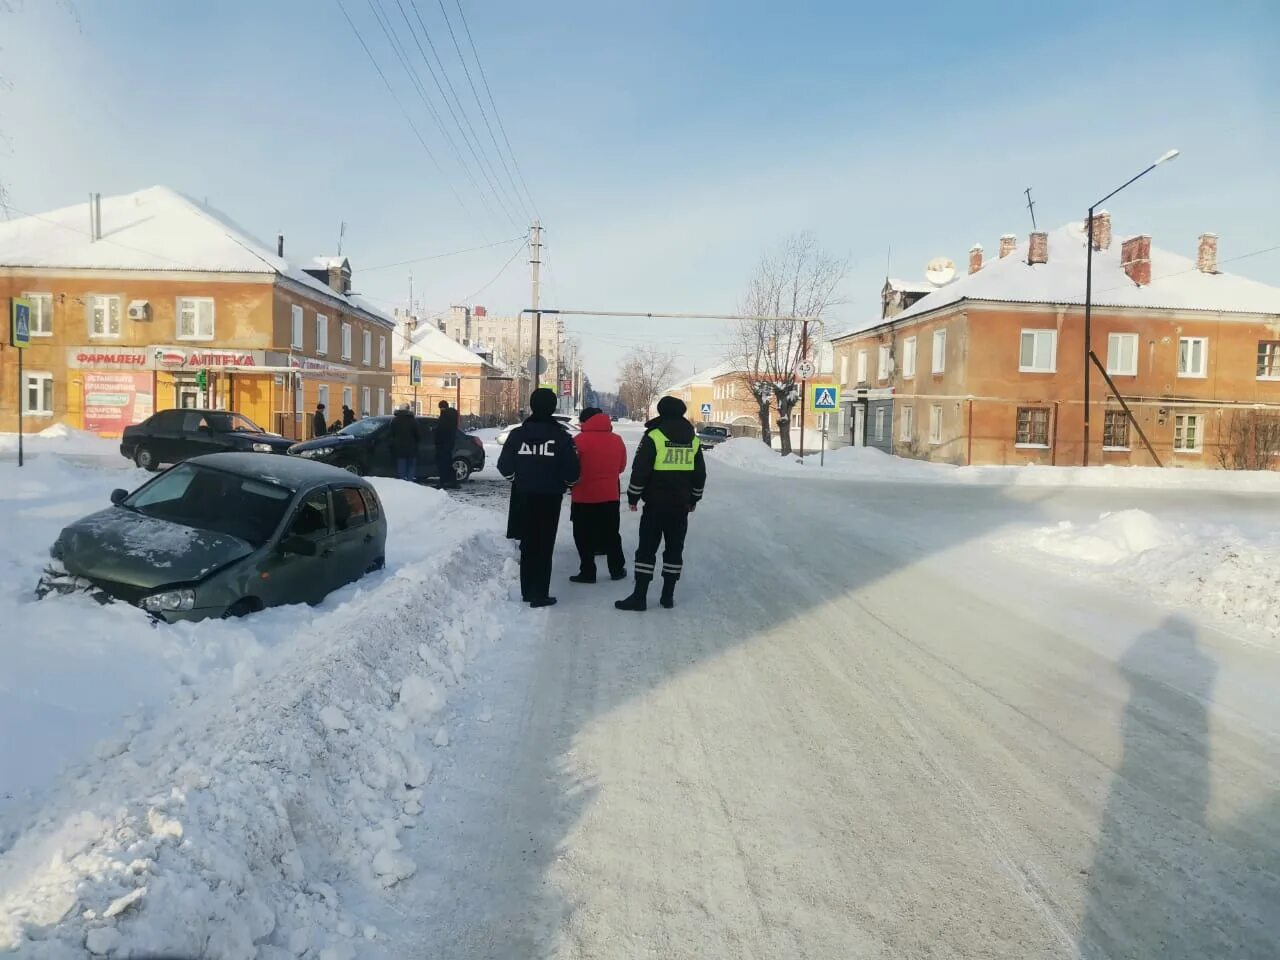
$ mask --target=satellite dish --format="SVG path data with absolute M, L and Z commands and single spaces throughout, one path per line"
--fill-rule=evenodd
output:
M 956 268 L 954 262 L 948 257 L 935 257 L 926 265 L 925 276 L 930 283 L 936 286 L 941 286 L 950 282 L 956 276 Z

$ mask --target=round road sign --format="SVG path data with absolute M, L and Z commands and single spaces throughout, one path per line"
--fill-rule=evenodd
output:
M 797 375 L 803 379 L 810 379 L 816 372 L 816 367 L 812 360 L 802 360 L 797 367 Z

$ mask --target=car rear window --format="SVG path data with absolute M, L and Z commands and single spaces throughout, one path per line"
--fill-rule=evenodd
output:
M 334 507 L 336 528 L 340 531 L 350 529 L 364 525 L 369 522 L 366 505 L 361 493 L 361 489 L 356 487 L 343 487 L 334 491 Z
M 141 513 L 194 528 L 232 535 L 258 547 L 268 541 L 278 526 L 294 494 L 284 487 L 220 470 L 184 463 L 173 468 L 140 489 L 123 503 L 126 507 Z
M 360 488 L 360 492 L 365 501 L 366 510 L 370 523 L 379 519 L 381 515 L 381 507 L 376 495 L 371 489 L 365 488 Z

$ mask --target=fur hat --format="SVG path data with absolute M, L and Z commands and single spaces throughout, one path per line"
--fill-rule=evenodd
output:
M 678 398 L 673 396 L 665 396 L 657 401 L 657 412 L 659 417 L 674 418 L 679 418 L 684 417 L 687 411 L 686 404 Z
M 538 388 L 533 391 L 529 398 L 530 409 L 534 416 L 549 417 L 556 412 L 558 401 L 555 392 L 547 388 Z

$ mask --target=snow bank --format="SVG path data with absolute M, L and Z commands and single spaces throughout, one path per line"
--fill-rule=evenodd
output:
M 1140 509 L 1101 514 L 1098 520 L 1084 525 L 1063 521 L 1057 525 L 1003 536 L 997 543 L 1003 549 L 1024 555 L 1040 566 L 1048 562 L 1066 574 L 1105 579 L 1111 586 L 1142 592 L 1162 604 L 1194 609 L 1223 621 L 1280 649 L 1280 530 L 1246 531 L 1228 524 L 1165 522 Z
M 71 598 L 27 599 L 46 545 L 64 522 L 102 505 L 118 477 L 49 460 L 40 471 L 0 466 L 0 485 L 23 534 L 4 540 L 0 616 L 18 629 L 8 632 L 0 703 L 6 790 L 14 773 L 25 790 L 0 817 L 0 949 L 38 958 L 85 954 L 216 956 L 222 958 L 371 955 L 386 936 L 360 922 L 359 904 L 412 874 L 416 865 L 401 852 L 405 831 L 416 830 L 435 760 L 461 716 L 456 704 L 474 654 L 500 639 L 516 606 L 504 603 L 515 568 L 500 516 L 415 485 L 377 480 L 391 524 L 387 570 L 333 593 L 321 606 L 276 608 L 241 620 L 153 627 L 138 609 Z M 62 758 L 74 764 L 52 783 L 44 783 Z
M 24 454 L 58 453 L 66 455 L 112 457 L 120 458 L 119 441 L 101 437 L 96 434 L 58 424 L 36 433 L 28 433 L 23 437 Z M 18 435 L 14 433 L 0 433 L 0 453 L 16 455 L 18 447 Z
M 1167 488 L 1245 492 L 1280 492 L 1280 471 L 1254 472 L 1143 467 L 1101 466 L 1097 467 L 1005 466 L 960 467 L 893 456 L 871 447 L 842 447 L 826 453 L 824 465 L 819 466 L 819 454 L 808 452 L 802 464 L 797 456 L 782 457 L 755 438 L 737 438 L 718 445 L 708 454 L 714 461 L 758 473 L 792 476 L 846 477 L 868 482 L 953 483 L 1000 486 L 1140 488 Z

